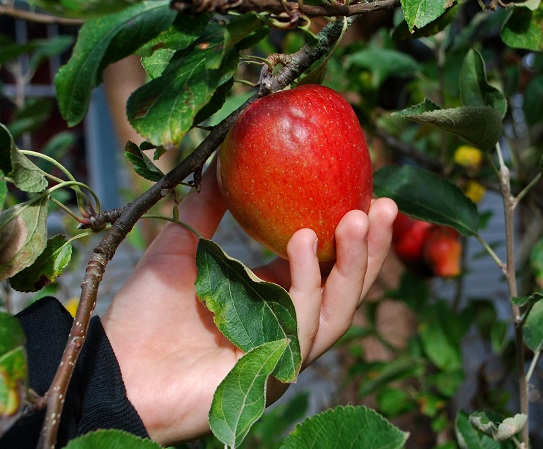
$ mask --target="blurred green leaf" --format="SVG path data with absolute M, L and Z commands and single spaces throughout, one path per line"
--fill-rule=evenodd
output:
M 417 404 L 409 394 L 404 389 L 391 387 L 389 388 L 385 388 L 377 394 L 377 400 L 378 410 L 386 416 L 394 417 L 405 413 L 415 408 Z
M 494 422 L 483 412 L 476 412 L 469 415 L 469 423 L 476 429 L 496 441 L 504 441 L 509 439 L 521 431 L 527 421 L 527 416 L 523 414 L 516 414 L 515 416 L 504 419 L 502 422 Z
M 420 70 L 420 65 L 415 59 L 408 55 L 397 50 L 384 48 L 367 48 L 355 53 L 350 54 L 346 59 L 347 63 L 362 68 L 369 70 L 373 75 L 372 83 L 375 88 L 379 86 L 391 75 L 405 77 L 413 76 L 416 72 Z
M 487 83 L 486 71 L 483 58 L 479 52 L 474 49 L 470 49 L 465 57 L 460 74 L 459 82 L 461 99 L 464 106 L 480 106 L 478 107 L 490 106 L 498 111 L 503 119 L 507 110 L 507 102 L 504 96 L 499 90 Z
M 360 386 L 359 394 L 362 398 L 369 394 L 376 392 L 380 389 L 389 385 L 394 382 L 420 374 L 424 371 L 425 360 L 408 356 L 403 356 L 388 362 L 381 362 L 369 363 L 362 368 L 362 372 L 358 373 L 364 379 Z
M 512 7 L 503 25 L 501 32 L 501 37 L 504 43 L 510 47 L 515 48 L 537 51 L 543 50 L 543 9 L 539 8 L 535 10 L 525 7 Z
M 542 348 L 543 344 L 543 301 L 538 301 L 533 306 L 529 313 L 524 326 L 524 340 L 526 344 L 532 351 L 536 351 Z
M 26 340 L 23 330 L 17 319 L 7 313 L 0 312 L 0 437 L 11 427 L 19 417 L 22 412 L 25 403 L 27 376 L 27 369 L 26 356 L 24 348 Z
M 417 311 L 426 305 L 430 297 L 430 288 L 427 281 L 423 278 L 412 273 L 406 270 L 401 276 L 398 288 L 387 292 L 387 296 L 391 298 L 403 301 L 412 309 Z
M 471 425 L 467 414 L 463 412 L 459 412 L 455 421 L 455 429 L 458 442 L 461 449 L 500 449 L 500 443 L 478 431 Z
M 138 3 L 118 13 L 86 21 L 80 31 L 72 56 L 67 64 L 60 69 L 55 78 L 57 93 L 58 104 L 63 117 L 71 127 L 78 124 L 86 114 L 90 100 L 92 90 L 102 82 L 102 72 L 107 65 L 130 55 L 144 43 L 168 27 L 172 22 L 177 14 L 168 7 L 169 2 L 165 0 L 156 0 Z
M 429 100 L 425 100 L 424 102 L 400 111 L 393 113 L 394 116 L 403 117 L 422 124 L 433 125 L 443 130 L 458 135 L 473 145 L 483 150 L 488 151 L 494 148 L 502 133 L 503 127 L 501 116 L 497 110 L 489 106 L 464 106 L 455 108 L 441 109 Z
M 3 210 L 4 205 L 7 195 L 8 191 L 6 182 L 4 180 L 0 179 L 0 211 Z M 1 170 L 0 172 L 0 177 L 1 175 Z
M 23 292 L 34 292 L 41 289 L 55 280 L 64 270 L 71 260 L 72 246 L 70 242 L 65 240 L 65 236 L 60 235 L 48 239 L 46 249 L 41 253 L 33 264 L 15 275 L 10 280 L 10 285 L 16 290 Z
M 543 120 L 543 109 L 541 106 L 540 99 L 543 98 L 543 75 L 540 75 L 533 78 L 526 87 L 523 97 L 522 109 L 524 113 L 527 122 L 531 125 L 535 125 Z
M 430 2 L 423 0 L 401 0 L 402 9 L 410 32 L 413 32 L 415 28 L 422 28 L 435 20 L 439 17 L 450 7 L 455 3 L 453 1 L 437 2 Z
M 234 345 L 247 352 L 262 344 L 284 338 L 289 339 L 289 346 L 273 374 L 277 378 L 285 383 L 295 381 L 301 366 L 301 356 L 297 332 L 296 312 L 289 294 L 277 285 L 260 280 L 247 268 L 238 261 L 229 257 L 212 241 L 200 239 L 197 250 L 196 260 L 198 271 L 196 282 L 196 293 L 201 302 L 215 314 L 214 321 L 219 329 Z
M 69 17 L 86 19 L 90 17 L 95 17 L 103 15 L 115 13 L 136 3 L 142 0 L 117 0 L 113 2 L 106 0 L 63 0 L 59 2 L 58 0 L 28 0 L 28 3 L 56 15 Z
M 318 447 L 327 448 L 353 448 L 376 449 L 398 449 L 403 448 L 409 434 L 401 431 L 376 412 L 363 406 L 346 406 L 327 410 L 305 420 L 294 429 L 285 441 L 281 449 L 305 449 L 316 446 L 318 441 Z
M 115 429 L 102 429 L 90 432 L 84 435 L 71 440 L 63 449 L 95 449 L 99 448 L 120 449 L 163 449 L 159 444 L 147 438 L 144 439 L 127 432 Z
M 376 197 L 388 197 L 395 201 L 402 212 L 417 219 L 451 227 L 457 230 L 462 234 L 467 236 L 476 234 L 478 229 L 478 215 L 476 206 L 470 199 L 466 197 L 459 187 L 447 180 L 441 178 L 429 171 L 411 166 L 387 166 L 374 173 L 374 193 Z
M 251 427 L 263 414 L 266 404 L 266 386 L 269 377 L 276 367 L 288 345 L 288 339 L 268 342 L 254 348 L 243 356 L 220 384 L 215 392 L 209 414 L 209 424 L 214 435 L 227 446 L 236 447 L 244 440 Z
M 543 293 L 541 292 L 536 292 L 531 295 L 524 296 L 520 297 L 511 297 L 511 303 L 520 307 L 527 306 L 532 306 L 537 302 L 543 299 Z
M 24 105 L 16 110 L 12 122 L 7 126 L 10 132 L 14 139 L 15 139 L 21 136 L 26 132 L 32 132 L 37 130 L 44 126 L 44 125 L 51 116 L 52 104 L 51 100 L 46 98 L 29 98 Z
M 540 286 L 543 286 L 543 238 L 541 238 L 531 248 L 529 256 L 529 260 L 530 268 L 534 277 Z
M 47 155 L 57 160 L 58 161 L 62 159 L 71 148 L 75 145 L 76 141 L 76 135 L 72 132 L 68 131 L 64 131 L 56 134 L 49 139 L 45 144 L 41 150 L 42 153 Z
M 43 251 L 46 246 L 47 235 L 46 224 L 48 196 L 44 196 L 40 199 L 18 204 L 1 212 L 0 217 L 0 281 L 9 278 L 32 264 Z

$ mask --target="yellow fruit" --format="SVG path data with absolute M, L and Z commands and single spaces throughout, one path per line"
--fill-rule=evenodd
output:
M 477 182 L 472 180 L 468 180 L 464 186 L 464 191 L 465 195 L 469 198 L 475 203 L 480 202 L 484 196 L 486 192 L 486 188 Z
M 481 165 L 483 156 L 481 151 L 474 147 L 466 145 L 462 145 L 457 148 L 454 153 L 454 162 L 459 165 L 464 167 L 473 169 L 477 168 Z

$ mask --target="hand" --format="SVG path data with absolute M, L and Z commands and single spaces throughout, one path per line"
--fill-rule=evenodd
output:
M 115 297 L 110 307 L 101 319 L 119 362 L 129 399 L 140 415 L 151 437 L 163 445 L 198 438 L 209 431 L 207 419 L 214 390 L 243 354 L 216 330 L 212 314 L 196 299 L 194 283 L 196 276 L 195 254 L 198 240 L 194 234 L 179 225 L 168 224 L 144 254 L 131 277 Z M 300 341 L 304 367 L 326 352 L 348 329 L 358 308 L 377 277 L 390 247 L 393 221 L 397 212 L 396 204 L 389 199 L 380 199 L 373 202 L 368 215 L 360 211 L 350 211 L 340 222 L 336 230 L 337 259 L 326 278 L 321 278 L 321 269 L 314 251 L 316 236 L 312 230 L 304 229 L 294 234 L 288 245 L 289 262 L 279 259 L 254 271 L 260 278 L 280 284 L 290 292 L 297 312 Z M 180 205 L 180 220 L 195 228 L 207 239 L 212 237 L 225 211 L 225 206 L 219 193 L 215 177 L 215 166 L 211 165 L 203 177 L 201 193 L 189 195 Z M 272 382 L 268 391 L 270 402 L 276 400 L 287 388 L 278 382 Z

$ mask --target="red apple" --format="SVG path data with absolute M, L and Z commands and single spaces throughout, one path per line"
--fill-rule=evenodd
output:
M 364 135 L 356 115 L 349 103 L 335 91 L 321 85 L 305 85 L 275 93 L 257 100 L 243 112 L 228 134 L 219 151 L 218 178 L 220 189 L 234 218 L 249 235 L 282 257 L 287 259 L 286 246 L 293 233 L 302 228 L 311 228 L 318 236 L 317 256 L 321 262 L 335 258 L 335 228 L 345 214 L 354 209 L 369 211 L 372 194 L 372 166 Z
M 442 226 L 432 226 L 428 233 L 424 246 L 423 255 L 425 262 L 434 274 L 441 277 L 454 277 L 459 275 L 461 271 L 460 264 L 462 249 L 462 245 L 457 231 L 451 228 Z
M 423 249 L 424 243 L 427 237 L 427 233 L 432 224 L 412 218 L 399 212 L 393 224 L 393 232 L 392 245 L 395 252 L 402 261 L 407 264 L 416 263 L 421 263 L 423 258 Z

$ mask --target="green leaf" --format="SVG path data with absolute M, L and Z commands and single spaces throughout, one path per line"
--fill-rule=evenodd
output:
M 305 420 L 295 428 L 282 445 L 280 449 L 305 449 L 318 447 L 323 448 L 353 448 L 376 449 L 402 449 L 408 437 L 408 433 L 403 432 L 397 428 L 376 412 L 364 406 L 341 406 L 326 411 Z
M 6 198 L 8 193 L 7 186 L 6 182 L 4 180 L 0 179 L 0 211 L 3 209 Z M 0 174 L 1 176 L 1 171 Z
M 301 356 L 297 332 L 296 312 L 289 294 L 278 285 L 262 281 L 238 261 L 229 257 L 212 241 L 200 239 L 197 250 L 196 261 L 198 272 L 196 282 L 196 293 L 201 302 L 215 314 L 214 320 L 219 330 L 235 345 L 246 353 L 265 343 L 285 338 L 289 340 L 289 345 L 273 375 L 282 382 L 291 382 L 295 380 L 301 367 Z
M 15 139 L 21 136 L 26 132 L 33 132 L 43 127 L 47 120 L 50 118 L 52 109 L 52 102 L 50 99 L 42 98 L 29 98 L 24 106 L 16 110 L 12 122 L 7 126 L 13 138 Z
M 25 402 L 27 376 L 28 378 L 27 369 L 26 356 L 24 348 L 26 341 L 24 333 L 17 319 L 13 317 L 8 313 L 0 312 L 0 438 L 19 417 L 22 412 Z
M 461 449 L 500 449 L 500 443 L 478 431 L 471 425 L 468 416 L 463 412 L 459 412 L 455 421 L 455 429 L 458 443 Z
M 470 49 L 465 58 L 460 74 L 459 82 L 461 99 L 464 106 L 490 106 L 498 111 L 503 119 L 507 109 L 507 101 L 501 92 L 494 87 L 488 84 L 485 69 L 484 61 L 480 53 L 474 49 Z
M 400 210 L 408 215 L 421 220 L 451 227 L 457 230 L 462 234 L 467 236 L 476 234 L 478 229 L 478 216 L 477 209 L 474 203 L 464 195 L 460 188 L 451 182 L 441 178 L 429 171 L 420 168 L 409 166 L 387 166 L 377 171 L 374 175 L 374 194 L 378 197 L 390 197 L 397 203 Z
M 69 49 L 73 42 L 73 38 L 70 36 L 56 36 L 48 39 L 40 40 L 41 44 L 31 56 L 29 63 L 28 74 L 34 74 L 41 63 L 46 59 L 58 55 L 60 55 Z
M 148 180 L 155 182 L 161 179 L 165 175 L 142 151 L 136 144 L 128 140 L 125 146 L 125 157 L 130 163 L 137 174 Z
M 22 203 L 0 212 L 0 281 L 9 278 L 32 264 L 43 251 L 46 246 L 47 235 L 46 226 L 48 196 Z
M 423 371 L 424 367 L 424 360 L 407 356 L 398 358 L 389 362 L 377 362 L 373 364 L 368 364 L 364 369 L 363 375 L 364 381 L 361 385 L 359 391 L 359 395 L 363 397 L 375 392 L 384 387 L 388 386 L 392 383 L 403 379 L 415 376 Z
M 222 65 L 222 57 L 225 28 L 216 23 L 210 23 L 201 38 L 188 49 L 176 52 L 161 75 L 140 88 L 130 96 L 127 105 L 128 118 L 133 127 L 144 137 L 156 145 L 162 145 L 168 148 L 177 147 L 185 134 L 192 126 L 196 115 L 212 98 L 217 87 L 223 83 L 227 76 L 236 72 L 238 56 L 236 52 L 229 53 Z
M 543 301 L 538 301 L 533 306 L 527 317 L 524 327 L 524 340 L 526 344 L 532 351 L 536 351 L 542 348 L 543 342 Z
M 541 292 L 536 292 L 531 295 L 519 297 L 511 297 L 511 303 L 520 307 L 527 306 L 532 306 L 537 302 L 543 299 L 543 293 Z
M 111 14 L 119 11 L 142 0 L 117 0 L 113 2 L 101 0 L 64 0 L 59 2 L 58 0 L 28 0 L 28 3 L 56 15 L 85 19 L 102 15 Z
M 373 75 L 372 83 L 374 87 L 378 87 L 391 75 L 396 75 L 401 74 L 402 77 L 409 77 L 414 75 L 421 69 L 420 65 L 415 59 L 408 55 L 392 49 L 382 48 L 368 48 L 350 55 L 347 59 L 347 63 L 351 64 L 357 67 L 364 68 L 370 71 Z
M 402 9 L 410 32 L 413 32 L 415 27 L 421 28 L 435 20 L 439 17 L 450 7 L 454 4 L 453 0 L 438 1 L 416 0 L 401 0 Z
M 142 64 L 150 78 L 153 79 L 161 75 L 163 71 L 176 51 L 186 49 L 198 39 L 207 25 L 209 21 L 210 16 L 206 14 L 200 14 L 196 16 L 185 14 L 178 14 L 172 25 L 164 31 L 141 47 L 137 52 L 142 58 Z
M 528 124 L 533 125 L 543 120 L 543 108 L 539 107 L 541 106 L 540 99 L 543 98 L 543 75 L 540 75 L 533 78 L 526 87 L 523 98 L 522 109 Z
M 504 419 L 501 423 L 494 422 L 483 412 L 476 412 L 469 415 L 469 423 L 476 429 L 495 440 L 496 441 L 504 441 L 509 439 L 521 431 L 527 421 L 527 416 L 524 414 L 516 414 L 515 416 Z
M 143 439 L 127 432 L 115 429 L 109 429 L 105 430 L 97 430 L 71 440 L 63 449 L 95 449 L 99 448 L 118 449 L 162 449 L 162 446 L 155 442 L 148 439 Z
M 501 38 L 504 43 L 510 47 L 515 48 L 537 51 L 543 50 L 543 9 L 539 8 L 535 10 L 525 7 L 513 7 L 509 13 L 503 25 L 501 32 Z
M 532 247 L 530 251 L 529 260 L 530 269 L 538 284 L 539 285 L 543 285 L 543 238 L 540 238 Z
M 396 41 L 411 39 L 419 39 L 419 38 L 432 36 L 445 29 L 456 17 L 460 9 L 459 5 L 456 3 L 450 8 L 446 10 L 446 12 L 435 20 L 416 30 L 410 31 L 407 22 L 405 21 L 400 22 L 393 30 L 391 36 Z
M 61 68 L 55 78 L 58 102 L 62 115 L 71 127 L 78 124 L 86 114 L 90 100 L 92 90 L 101 83 L 103 70 L 109 64 L 117 61 L 131 54 L 143 44 L 168 27 L 172 22 L 177 14 L 168 7 L 169 2 L 165 0 L 157 0 L 138 3 L 118 13 L 96 19 L 87 20 L 80 31 L 72 56 L 67 64 Z
M 220 83 L 209 102 L 201 109 L 198 112 L 194 118 L 194 123 L 196 124 L 201 123 L 209 118 L 214 114 L 221 109 L 225 102 L 227 97 L 231 90 L 234 84 L 234 77 L 228 74 Z
M 239 359 L 234 367 L 218 387 L 214 395 L 209 415 L 209 423 L 212 431 L 217 438 L 226 445 L 238 447 L 246 436 L 252 426 L 263 414 L 266 404 L 266 386 L 269 377 L 276 367 L 280 359 L 288 346 L 288 340 L 284 339 L 265 343 L 253 349 Z
M 47 188 L 48 184 L 47 180 L 40 169 L 21 153 L 17 149 L 12 137 L 7 129 L 4 125 L 0 124 L 0 170 L 21 190 L 27 192 L 40 192 Z
M 392 114 L 394 116 L 403 117 L 422 124 L 430 124 L 457 135 L 461 137 L 473 145 L 487 151 L 492 149 L 498 141 L 502 133 L 503 126 L 500 114 L 497 110 L 489 106 L 467 106 L 445 109 L 441 109 L 430 101 L 426 100 L 422 103 Z
M 10 285 L 16 290 L 23 292 L 34 292 L 41 289 L 55 280 L 63 271 L 70 262 L 72 253 L 72 246 L 70 242 L 65 240 L 65 236 L 58 235 L 48 240 L 45 250 L 41 253 L 33 264 L 15 275 L 10 280 Z

